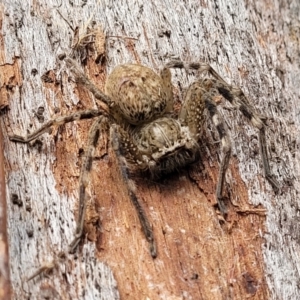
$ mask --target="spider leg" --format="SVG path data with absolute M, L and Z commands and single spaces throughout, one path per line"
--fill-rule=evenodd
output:
M 93 124 L 90 130 L 88 144 L 86 151 L 86 157 L 82 165 L 81 172 L 80 180 L 79 199 L 79 207 L 78 220 L 74 239 L 69 247 L 69 252 L 73 253 L 77 246 L 80 241 L 82 235 L 85 212 L 86 207 L 85 200 L 85 193 L 86 187 L 89 181 L 88 176 L 91 170 L 94 150 L 97 144 L 99 138 L 100 132 L 100 126 L 106 124 L 104 121 L 106 118 L 101 110 L 86 110 L 84 111 L 79 111 L 75 113 L 65 116 L 58 117 L 51 120 L 44 124 L 41 128 L 25 137 L 17 135 L 13 135 L 9 136 L 10 140 L 16 142 L 27 143 L 35 139 L 45 132 L 47 132 L 50 127 L 56 125 L 61 125 L 73 121 L 92 118 L 99 117 Z
M 223 119 L 219 113 L 216 105 L 212 98 L 218 93 L 216 89 L 211 89 L 210 91 L 205 93 L 202 97 L 205 101 L 205 105 L 218 132 L 219 136 L 221 140 L 222 150 L 223 156 L 221 161 L 216 192 L 216 196 L 219 208 L 222 214 L 225 215 L 226 213 L 226 208 L 223 202 L 223 197 L 222 197 L 225 178 L 226 172 L 227 171 L 231 154 L 231 142 L 229 136 L 227 127 Z
M 199 73 L 208 72 L 217 80 L 212 81 L 214 86 L 222 96 L 238 108 L 243 114 L 259 131 L 259 136 L 260 150 L 263 164 L 264 172 L 266 178 L 271 185 L 275 192 L 278 192 L 280 188 L 280 185 L 271 172 L 269 164 L 268 154 L 265 133 L 265 126 L 263 118 L 258 115 L 240 88 L 229 85 L 209 64 L 205 63 L 195 63 L 185 64 L 179 60 L 175 60 L 170 62 L 165 66 L 169 68 L 173 68 L 194 69 L 201 72 Z
M 133 156 L 134 151 L 136 151 L 135 147 L 133 143 L 130 139 L 129 135 L 126 136 L 126 132 L 119 127 L 115 125 L 111 126 L 110 136 L 111 142 L 117 158 L 118 159 L 121 173 L 127 188 L 130 199 L 136 210 L 141 224 L 142 230 L 149 244 L 150 253 L 153 258 L 157 257 L 156 243 L 154 237 L 152 228 L 144 210 L 137 197 L 135 193 L 135 183 L 130 179 L 129 170 L 125 160 L 128 160 L 128 155 Z M 124 148 L 124 141 L 127 145 L 127 149 Z M 128 149 L 130 147 L 133 149 Z
M 75 113 L 71 114 L 67 116 L 63 116 L 55 118 L 47 122 L 40 128 L 34 132 L 26 136 L 14 135 L 9 135 L 9 139 L 14 142 L 27 143 L 37 138 L 41 135 L 49 130 L 49 128 L 55 125 L 61 125 L 78 120 L 94 118 L 103 114 L 103 111 L 97 110 L 85 110 L 83 111 L 79 111 Z
M 192 63 L 186 64 L 180 60 L 173 60 L 166 64 L 165 68 L 178 68 L 187 70 L 190 69 L 198 70 L 200 73 L 207 72 L 208 72 L 220 82 L 226 85 L 228 84 L 226 82 L 209 64 L 205 63 Z
M 167 106 L 165 112 L 171 112 L 173 109 L 173 103 L 174 105 L 173 98 L 173 91 L 172 80 L 171 82 L 172 76 L 170 70 L 170 68 L 165 66 L 160 72 L 160 76 L 163 82 L 164 89 L 167 96 Z
M 266 139 L 265 134 L 265 129 L 264 118 L 259 116 L 251 105 L 241 89 L 237 87 L 232 87 L 217 80 L 214 85 L 218 90 L 220 94 L 232 104 L 238 108 L 242 113 L 252 124 L 255 127 L 259 130 L 259 142 L 265 176 L 273 188 L 275 192 L 278 192 L 280 188 L 280 185 L 271 172 L 269 163 L 267 147 Z
M 179 118 L 182 123 L 188 126 L 190 131 L 193 135 L 195 139 L 199 140 L 202 135 L 206 118 L 206 116 L 204 112 L 205 108 L 205 102 L 202 97 L 206 91 L 199 81 L 195 81 L 197 82 L 192 83 L 188 89 L 186 93 L 184 101 L 181 109 L 179 114 Z
M 68 57 L 65 60 L 67 65 L 71 70 L 75 76 L 77 82 L 78 82 L 85 86 L 85 88 L 89 90 L 94 96 L 96 99 L 100 100 L 106 104 L 110 107 L 114 106 L 114 102 L 106 95 L 95 85 L 91 82 L 91 81 L 80 69 L 79 65 L 72 59 Z
M 221 160 L 216 191 L 216 197 L 220 211 L 224 216 L 226 213 L 226 208 L 223 201 L 223 196 L 222 198 L 225 177 L 229 162 L 231 153 L 231 143 L 225 123 L 218 111 L 215 102 L 212 100 L 214 96 L 218 95 L 218 91 L 203 84 L 203 82 L 197 81 L 192 83 L 187 92 L 185 98 L 184 103 L 179 114 L 179 119 L 183 124 L 188 126 L 190 131 L 196 140 L 200 140 L 204 126 L 205 118 L 204 110 L 207 109 L 220 137 L 221 141 L 223 155 Z
M 84 224 L 86 207 L 86 188 L 89 183 L 89 176 L 92 168 L 92 164 L 94 155 L 94 152 L 99 140 L 100 134 L 102 132 L 108 128 L 107 117 L 101 116 L 96 120 L 94 121 L 89 132 L 89 136 L 86 149 L 85 150 L 85 156 L 81 169 L 80 181 L 79 194 L 79 207 L 78 218 L 75 232 L 75 236 L 73 240 L 69 246 L 69 253 L 74 253 L 82 237 Z

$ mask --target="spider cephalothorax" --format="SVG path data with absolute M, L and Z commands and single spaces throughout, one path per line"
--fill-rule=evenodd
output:
M 170 84 L 171 74 L 169 69 L 165 69 L 160 76 L 150 69 L 144 66 L 133 64 L 124 64 L 116 67 L 108 77 L 105 87 L 105 92 L 115 104 L 111 109 L 111 112 L 119 124 L 121 120 L 133 125 L 138 125 L 149 122 L 159 117 L 172 110 L 172 85 Z
M 174 61 L 167 64 L 162 70 L 159 75 L 149 68 L 141 65 L 129 64 L 117 66 L 108 77 L 105 88 L 105 93 L 101 92 L 82 72 L 77 64 L 71 58 L 65 60 L 75 76 L 76 80 L 92 92 L 95 98 L 105 103 L 108 107 L 108 111 L 100 109 L 80 111 L 69 116 L 62 116 L 48 122 L 38 130 L 26 137 L 14 135 L 9 138 L 14 141 L 27 143 L 47 131 L 50 126 L 59 125 L 76 120 L 89 118 L 98 117 L 90 129 L 89 137 L 81 170 L 79 200 L 80 202 L 78 220 L 75 237 L 70 246 L 70 252 L 74 251 L 82 236 L 85 211 L 85 190 L 89 180 L 89 175 L 92 165 L 94 151 L 102 131 L 110 128 L 110 137 L 113 147 L 117 154 L 130 199 L 136 208 L 144 233 L 150 245 L 150 250 L 152 257 L 158 256 L 151 226 L 135 194 L 135 189 L 129 177 L 129 169 L 144 171 L 149 171 L 154 178 L 177 170 L 199 159 L 199 142 L 203 143 L 202 134 L 205 126 L 206 112 L 210 115 L 219 135 L 223 154 L 221 162 L 218 182 L 216 190 L 216 197 L 221 214 L 226 214 L 226 208 L 222 200 L 222 195 L 226 171 L 228 166 L 231 150 L 231 144 L 227 129 L 217 109 L 214 99 L 215 95 L 221 95 L 238 108 L 243 114 L 259 131 L 260 148 L 266 177 L 274 189 L 278 189 L 279 185 L 270 172 L 265 139 L 265 129 L 263 119 L 255 113 L 241 89 L 228 85 L 216 71 L 206 64 L 196 63 L 185 65 L 180 61 Z M 191 84 L 187 91 L 181 108 L 178 115 L 173 112 L 173 99 L 170 68 L 183 68 L 209 72 L 212 77 L 198 80 Z

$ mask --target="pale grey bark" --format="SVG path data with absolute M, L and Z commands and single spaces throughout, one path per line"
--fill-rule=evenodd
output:
M 26 282 L 26 278 L 42 265 L 48 262 L 72 240 L 75 227 L 75 213 L 77 205 L 77 190 L 64 189 L 64 183 L 57 181 L 53 174 L 53 166 L 56 162 L 55 142 L 52 136 L 44 134 L 41 152 L 36 148 L 9 142 L 7 135 L 12 132 L 20 134 L 41 126 L 35 114 L 40 106 L 45 108 L 44 118 L 48 121 L 55 113 L 56 108 L 74 107 L 81 102 L 74 92 L 75 84 L 67 80 L 68 69 L 57 58 L 58 54 L 70 52 L 73 34 L 69 24 L 74 27 L 86 24 L 90 18 L 102 27 L 107 37 L 106 50 L 108 73 L 118 64 L 129 62 L 138 62 L 158 70 L 170 57 L 179 57 L 185 61 L 204 61 L 210 63 L 228 82 L 241 86 L 259 112 L 268 118 L 267 136 L 272 171 L 282 186 L 280 194 L 276 195 L 264 178 L 258 151 L 257 132 L 237 110 L 221 109 L 230 129 L 233 145 L 233 154 L 238 162 L 238 171 L 247 188 L 250 203 L 256 205 L 261 204 L 267 211 L 265 230 L 260 233 L 266 241 L 262 246 L 266 281 L 270 299 L 300 299 L 299 255 L 300 251 L 299 205 L 300 175 L 299 139 L 300 125 L 299 114 L 300 58 L 300 5 L 298 0 L 250 1 L 231 0 L 201 1 L 59 1 L 51 0 L 29 1 L 3 0 L 1 6 L 3 22 L 2 27 L 4 50 L 2 65 L 17 64 L 23 82 L 9 90 L 9 109 L 2 117 L 1 123 L 4 132 L 7 178 L 8 222 L 10 249 L 11 280 L 15 299 L 42 299 L 49 292 L 51 299 L 118 299 L 117 285 L 122 290 L 122 282 L 116 283 L 109 266 L 96 258 L 97 251 L 93 243 L 85 243 L 78 259 L 71 257 L 46 279 Z M 47 70 L 54 70 L 60 85 L 56 90 L 45 87 L 41 77 Z M 174 72 L 174 86 L 185 87 L 194 79 L 183 72 Z M 156 299 L 193 299 L 188 290 L 177 296 L 166 290 Z M 78 180 L 79 170 L 72 163 L 79 160 L 77 152 L 69 155 L 74 180 Z M 69 137 L 79 135 L 76 124 L 65 128 Z M 226 179 L 230 186 L 236 180 L 230 170 Z M 231 192 L 232 202 L 239 203 L 239 196 Z M 220 293 L 213 299 L 225 299 L 230 296 Z M 133 295 L 131 299 L 145 299 L 141 296 Z M 78 149 L 85 144 L 81 140 Z M 17 197 L 20 201 L 11 201 Z

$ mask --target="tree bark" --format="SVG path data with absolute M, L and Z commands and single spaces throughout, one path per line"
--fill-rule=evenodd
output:
M 7 189 L 7 207 L 11 281 L 14 299 L 247 299 L 296 299 L 300 297 L 299 280 L 299 172 L 299 135 L 300 125 L 298 112 L 300 77 L 300 5 L 298 0 L 250 1 L 159 1 L 61 1 L 49 0 L 31 1 L 3 0 L 1 5 L 1 80 L 0 91 L 1 125 L 3 130 Z M 174 56 L 186 62 L 204 61 L 212 65 L 226 81 L 241 87 L 259 113 L 267 118 L 267 138 L 271 170 L 281 184 L 281 191 L 276 195 L 264 177 L 259 152 L 257 131 L 240 112 L 223 102 L 218 106 L 229 128 L 234 151 L 226 179 L 226 193 L 229 213 L 225 222 L 217 212 L 215 194 L 219 164 L 220 150 L 212 124 L 208 121 L 202 153 L 202 161 L 157 182 L 144 178 L 137 178 L 137 194 L 152 224 L 158 248 L 158 256 L 154 261 L 150 256 L 147 242 L 142 233 L 137 215 L 129 199 L 112 150 L 106 136 L 102 136 L 94 163 L 89 188 L 90 199 L 85 224 L 86 238 L 74 255 L 68 254 L 65 260 L 57 262 L 51 272 L 44 272 L 27 281 L 42 265 L 46 269 L 60 251 L 64 251 L 73 238 L 78 208 L 78 185 L 82 154 L 92 120 L 70 123 L 54 129 L 28 146 L 8 141 L 8 134 L 25 134 L 39 128 L 47 119 L 96 106 L 94 99 L 85 89 L 72 81 L 70 70 L 57 58 L 60 54 L 78 50 L 78 42 L 87 27 L 96 29 L 101 27 L 105 34 L 105 48 L 101 31 L 96 31 L 95 44 L 84 45 L 81 58 L 82 67 L 91 79 L 103 90 L 106 74 L 119 64 L 127 62 L 141 63 L 157 71 Z M 196 77 L 177 70 L 172 72 L 176 99 L 181 100 L 185 89 Z M 74 28 L 79 27 L 79 39 Z

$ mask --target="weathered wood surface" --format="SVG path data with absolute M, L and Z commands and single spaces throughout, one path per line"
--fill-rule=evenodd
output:
M 4 164 L 3 141 L 3 137 L 2 132 L 0 126 L 0 269 L 1 273 L 0 280 L 0 299 L 5 299 L 9 300 L 11 295 L 10 276 L 10 271 L 8 251 L 7 223 L 7 210 L 5 177 Z
M 299 282 L 299 150 L 299 100 L 300 72 L 299 67 L 300 5 L 298 0 L 250 1 L 98 1 L 22 1 L 2 0 L 1 8 L 1 108 L 7 107 L 0 119 L 4 137 L 7 179 L 8 227 L 12 287 L 14 299 L 118 299 L 119 295 L 123 299 L 247 299 L 296 299 L 300 297 Z M 29 282 L 25 280 L 41 266 L 49 263 L 58 252 L 65 249 L 73 237 L 78 203 L 78 179 L 81 161 L 80 155 L 85 144 L 90 121 L 63 126 L 42 137 L 42 144 L 22 145 L 9 142 L 7 135 L 12 132 L 20 134 L 37 129 L 44 119 L 95 106 L 94 101 L 88 93 L 69 79 L 70 72 L 57 57 L 62 52 L 70 53 L 74 33 L 70 27 L 83 26 L 90 18 L 106 32 L 106 60 L 103 66 L 96 65 L 93 53 L 88 56 L 85 72 L 102 88 L 107 74 L 118 64 L 128 62 L 142 63 L 157 70 L 172 56 L 179 57 L 185 61 L 207 61 L 229 82 L 241 86 L 259 112 L 268 117 L 267 137 L 272 170 L 282 186 L 281 193 L 276 196 L 264 178 L 258 148 L 257 133 L 238 112 L 225 103 L 219 106 L 231 131 L 233 146 L 233 155 L 227 177 L 227 192 L 230 198 L 228 222 L 223 223 L 216 212 L 214 193 L 218 169 L 219 143 L 211 144 L 203 150 L 204 170 L 198 164 L 158 183 L 143 179 L 137 180 L 138 194 L 153 225 L 159 253 L 155 261 L 151 258 L 134 209 L 129 201 L 116 165 L 113 153 L 104 137 L 94 164 L 90 192 L 95 208 L 89 211 L 88 241 L 81 246 L 76 256 L 71 255 L 47 276 L 39 275 Z M 179 71 L 173 73 L 175 92 L 180 95 L 193 78 Z M 98 215 L 102 221 L 99 229 L 94 225 Z M 208 130 L 207 138 L 211 143 L 213 134 Z

